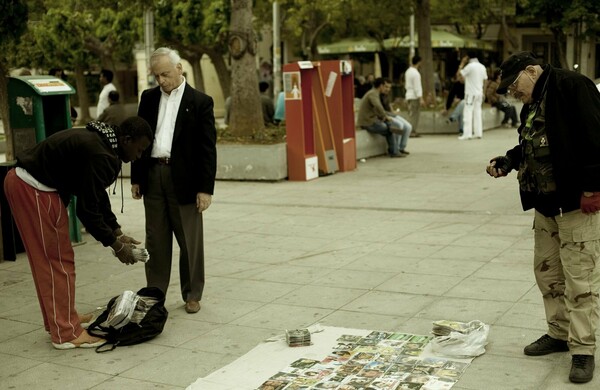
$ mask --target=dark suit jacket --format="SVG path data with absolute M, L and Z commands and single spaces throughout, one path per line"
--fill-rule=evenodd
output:
M 216 132 L 213 108 L 213 101 L 211 97 L 196 90 L 186 83 L 176 120 L 171 151 L 171 166 L 174 188 L 179 204 L 185 204 L 196 203 L 196 196 L 198 192 L 213 194 L 216 174 Z M 155 135 L 161 94 L 160 87 L 156 87 L 143 92 L 138 110 L 138 115 L 148 121 Z M 131 183 L 140 185 L 141 195 L 145 193 L 148 182 L 148 172 L 151 163 L 150 156 L 152 145 L 144 153 L 142 158 L 133 162 L 131 172 Z

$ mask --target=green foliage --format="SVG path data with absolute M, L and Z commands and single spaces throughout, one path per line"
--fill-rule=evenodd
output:
M 318 33 L 317 43 L 332 42 L 343 38 L 368 36 L 381 40 L 388 37 L 407 33 L 412 0 L 335 0 L 325 1 L 303 0 L 279 0 L 281 12 L 281 33 L 282 39 L 298 42 L 305 40 L 308 45 L 312 34 Z M 260 25 L 270 25 L 272 21 L 272 0 L 257 0 L 255 6 L 255 15 Z
M 159 40 L 169 45 L 192 48 L 193 47 L 200 51 L 204 48 L 221 51 L 226 44 L 229 25 L 230 6 L 228 0 L 184 0 L 175 2 L 168 0 L 157 1 L 155 24 Z
M 41 22 L 32 26 L 32 32 L 38 47 L 43 49 L 48 66 L 57 66 L 54 64 L 67 64 L 71 66 L 80 65 L 86 67 L 93 62 L 94 58 L 84 46 L 85 40 L 90 31 L 93 31 L 93 15 L 89 12 L 72 11 L 64 9 L 50 9 L 42 18 Z
M 136 43 L 140 41 L 143 36 L 143 26 L 142 13 L 140 9 L 129 6 L 121 6 L 117 3 L 115 8 L 110 7 L 102 8 L 95 10 L 93 37 L 101 44 L 102 50 L 111 53 L 113 59 L 126 63 L 131 63 L 133 60 L 132 49 Z M 86 40 L 90 41 L 89 35 Z
M 0 4 L 0 45 L 13 40 L 18 39 L 20 35 L 24 32 L 28 18 L 28 9 L 27 4 L 23 1 L 2 1 Z
M 569 31 L 574 24 L 581 24 L 585 29 L 582 35 L 592 36 L 596 36 L 600 30 L 600 10 L 598 0 L 576 0 L 572 1 L 554 0 L 518 0 L 518 3 L 524 11 L 525 15 L 533 19 L 541 20 L 549 29 L 561 31 L 563 34 Z

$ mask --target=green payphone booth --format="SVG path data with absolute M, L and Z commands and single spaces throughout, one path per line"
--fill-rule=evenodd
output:
M 72 124 L 70 113 L 70 95 L 75 93 L 75 89 L 63 80 L 52 76 L 42 75 L 40 76 L 32 76 L 10 77 L 8 81 L 8 90 L 10 121 L 13 138 L 13 145 L 15 154 L 32 146 L 58 131 L 71 128 Z M 72 199 L 68 208 L 70 236 L 71 242 L 78 243 L 82 242 L 79 224 L 76 216 L 75 203 L 77 199 Z

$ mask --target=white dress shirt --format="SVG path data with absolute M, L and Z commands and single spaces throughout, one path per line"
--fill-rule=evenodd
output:
M 171 149 L 176 120 L 182 98 L 185 89 L 186 79 L 183 77 L 182 83 L 168 94 L 161 89 L 161 97 L 159 105 L 159 111 L 155 138 L 150 156 L 154 158 L 163 157 L 169 158 L 171 155 Z

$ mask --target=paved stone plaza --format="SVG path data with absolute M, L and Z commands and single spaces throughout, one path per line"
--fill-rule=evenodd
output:
M 380 157 L 365 160 L 354 172 L 338 173 L 309 182 L 217 182 L 213 204 L 204 214 L 207 281 L 201 312 L 194 315 L 185 313 L 179 294 L 178 270 L 174 267 L 167 302 L 170 318 L 162 335 L 150 342 L 98 355 L 92 350 L 54 351 L 44 330 L 26 256 L 21 253 L 16 262 L 0 262 L 0 389 L 184 389 L 197 379 L 237 359 L 265 339 L 289 329 L 318 324 L 341 327 L 429 334 L 433 320 L 483 321 L 491 326 L 487 353 L 475 360 L 453 389 L 600 389 L 600 371 L 588 385 L 569 384 L 570 356 L 566 353 L 537 357 L 524 357 L 522 348 L 545 332 L 543 306 L 532 274 L 532 213 L 520 210 L 515 173 L 504 179 L 491 179 L 484 171 L 487 161 L 516 144 L 518 135 L 511 129 L 486 130 L 483 139 L 459 143 L 455 135 L 431 135 L 409 140 L 410 157 L 399 159 Z M 145 284 L 143 265 L 124 266 L 89 235 L 84 235 L 85 244 L 76 247 L 78 311 L 90 312 L 124 290 L 136 290 Z M 120 214 L 121 192 L 119 182 L 111 201 L 125 233 L 143 239 L 144 217 L 142 202 L 130 199 L 128 179 L 124 181 L 124 214 Z

